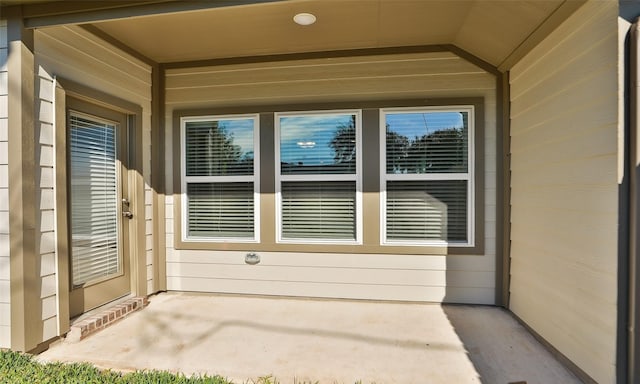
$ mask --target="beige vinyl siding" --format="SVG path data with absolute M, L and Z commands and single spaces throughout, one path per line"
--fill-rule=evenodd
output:
M 511 73 L 511 259 L 511 310 L 545 339 L 599 383 L 614 383 L 616 354 L 618 201 L 618 134 L 621 123 L 618 119 L 618 55 L 617 2 L 592 1 L 586 4 L 514 67 Z
M 42 335 L 43 341 L 50 339 L 58 335 L 58 326 L 56 298 L 56 273 L 55 208 L 54 143 L 55 139 L 53 106 L 54 102 L 54 82 L 52 77 L 41 68 L 36 74 L 35 88 L 37 118 L 36 125 L 36 167 L 35 171 L 36 183 L 36 201 L 39 211 L 36 227 L 39 233 L 36 239 L 36 250 L 40 258 L 40 277 L 43 283 L 40 295 L 42 307 L 41 318 L 43 324 Z
M 36 157 L 39 170 L 36 174 L 38 187 L 39 231 L 37 238 L 37 251 L 40 256 L 40 265 L 43 332 L 43 341 L 58 335 L 57 302 L 57 285 L 55 243 L 55 216 L 60 213 L 55 211 L 54 184 L 56 167 L 67 166 L 54 163 L 55 118 L 54 113 L 54 78 L 61 78 L 72 81 L 142 106 L 143 110 L 143 135 L 149 144 L 150 118 L 150 91 L 151 85 L 150 68 L 136 59 L 111 46 L 80 28 L 71 26 L 45 29 L 35 31 L 36 89 L 36 117 L 37 121 L 36 136 L 38 140 Z M 148 188 L 150 176 L 150 152 L 148 143 L 144 148 L 144 177 Z M 145 199 L 145 205 L 151 205 L 151 199 Z
M 9 348 L 11 341 L 10 328 L 11 322 L 10 309 L 10 268 L 9 257 L 10 253 L 9 230 L 9 217 L 8 206 L 9 200 L 8 185 L 9 181 L 8 168 L 8 82 L 7 61 L 8 53 L 7 30 L 7 24 L 6 20 L 0 20 L 0 348 Z
M 173 168 L 180 164 L 172 158 L 171 150 L 166 152 L 166 176 L 168 192 L 166 202 L 167 288 L 173 290 L 340 298 L 476 303 L 491 304 L 495 302 L 495 149 L 496 111 L 495 78 L 474 65 L 449 52 L 318 59 L 231 65 L 168 70 L 166 76 L 166 110 L 167 148 L 173 148 L 172 138 L 174 110 L 200 108 L 272 105 L 422 98 L 484 97 L 485 109 L 485 141 L 485 200 L 476 203 L 485 205 L 485 254 L 470 256 L 350 254 L 261 252 L 261 263 L 252 267 L 244 263 L 245 252 L 179 250 L 174 248 L 174 223 L 173 196 Z
M 277 295 L 386 300 L 433 301 L 446 301 L 480 303 L 492 303 L 494 299 L 494 276 L 490 257 L 381 255 L 371 254 L 283 253 L 259 253 L 262 260 L 259 265 L 249 266 L 244 263 L 245 252 L 208 252 L 184 250 L 171 252 L 167 259 L 168 288 L 174 290 Z
M 459 97 L 482 96 L 496 88 L 493 76 L 449 52 L 371 56 L 365 57 L 298 60 L 293 61 L 168 70 L 166 76 L 166 100 L 169 111 L 182 108 L 234 106 L 312 102 L 330 102 L 423 97 Z

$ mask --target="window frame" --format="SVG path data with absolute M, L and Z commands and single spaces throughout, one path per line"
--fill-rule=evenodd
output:
M 74 117 L 89 120 L 95 123 L 112 126 L 114 130 L 114 157 L 115 197 L 114 201 L 115 209 L 115 215 L 122 217 L 123 209 L 121 202 L 126 194 L 128 195 L 129 181 L 125 179 L 128 166 L 126 159 L 129 149 L 126 137 L 130 128 L 125 114 L 112 109 L 93 106 L 98 114 L 93 114 L 86 108 L 75 108 L 71 107 L 67 109 L 66 140 L 68 148 L 66 150 L 69 156 L 67 160 L 68 184 L 68 194 L 70 198 L 68 203 L 69 215 L 69 241 L 72 249 L 74 244 L 73 217 L 73 189 L 72 180 L 73 176 L 72 155 L 72 147 L 73 143 L 72 132 L 74 128 L 71 122 Z M 115 226 L 116 250 L 118 267 L 116 272 L 92 278 L 79 282 L 75 282 L 74 252 L 69 253 L 71 267 L 70 282 L 72 288 L 88 287 L 128 274 L 125 255 L 127 251 L 123 238 L 126 234 L 123 219 L 116 219 Z M 112 116 L 107 118 L 107 114 Z M 117 117 L 122 117 L 118 121 Z
M 437 106 L 395 107 L 379 109 L 380 119 L 379 137 L 380 149 L 380 184 L 379 188 L 380 204 L 380 245 L 385 246 L 408 246 L 435 247 L 474 248 L 476 244 L 476 174 L 477 170 L 476 161 L 476 105 L 443 105 Z M 387 133 L 386 124 L 386 116 L 390 114 L 413 113 L 437 113 L 440 112 L 467 112 L 468 118 L 467 169 L 467 173 L 423 173 L 387 174 L 387 168 L 386 137 Z M 451 242 L 444 240 L 395 240 L 387 238 L 387 182 L 392 181 L 443 181 L 446 180 L 463 180 L 467 182 L 467 242 Z
M 187 243 L 260 243 L 260 237 L 260 148 L 260 118 L 258 112 L 249 114 L 232 114 L 189 116 L 180 116 L 180 180 L 181 188 L 180 192 L 181 218 L 181 241 Z M 200 122 L 233 120 L 248 119 L 253 120 L 253 174 L 229 176 L 186 176 L 186 127 L 188 122 Z M 236 182 L 253 182 L 254 216 L 253 237 L 189 237 L 189 221 L 187 191 L 188 184 L 205 183 L 233 183 Z
M 495 188 L 495 158 L 497 128 L 493 119 L 493 110 L 483 96 L 472 97 L 389 99 L 360 101 L 321 102 L 238 106 L 234 107 L 223 106 L 177 109 L 172 112 L 172 128 L 167 137 L 171 153 L 166 154 L 172 166 L 168 173 L 168 193 L 165 207 L 167 214 L 167 245 L 177 250 L 193 250 L 243 252 L 273 252 L 345 254 L 418 255 L 466 255 L 481 256 L 495 251 L 495 200 L 498 195 Z M 476 245 L 466 247 L 454 246 L 386 244 L 381 244 L 380 217 L 380 109 L 443 107 L 474 105 L 474 135 L 476 139 L 473 147 L 475 164 L 474 191 L 475 206 L 473 212 L 475 216 L 474 235 Z M 361 157 L 369 162 L 360 161 L 362 206 L 360 211 L 363 235 L 361 244 L 328 243 L 289 243 L 277 242 L 275 176 L 275 137 L 274 133 L 275 113 L 319 111 L 352 110 L 361 110 Z M 246 242 L 182 241 L 185 229 L 181 219 L 183 213 L 181 201 L 182 185 L 180 165 L 181 153 L 181 139 L 180 118 L 187 117 L 238 115 L 259 114 L 260 156 L 259 160 L 260 170 L 260 242 Z M 488 157 L 485 156 L 485 146 L 489 147 Z M 490 129 L 485 133 L 485 124 Z
M 362 168 L 362 109 L 331 109 L 327 110 L 274 112 L 274 144 L 276 211 L 276 243 L 287 244 L 325 244 L 348 245 L 363 245 L 363 237 Z M 280 117 L 307 116 L 337 115 L 345 114 L 355 115 L 356 121 L 355 127 L 356 147 L 356 165 L 354 174 L 297 174 L 281 175 L 281 134 Z M 283 218 L 282 205 L 282 182 L 311 181 L 320 182 L 343 181 L 355 181 L 355 239 L 351 240 L 331 239 L 307 239 L 303 238 L 295 239 L 283 238 L 282 223 Z

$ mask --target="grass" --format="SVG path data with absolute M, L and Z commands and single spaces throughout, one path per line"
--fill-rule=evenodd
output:
M 163 371 L 140 371 L 129 373 L 124 373 L 108 370 L 101 370 L 87 363 L 52 363 L 42 364 L 34 360 L 32 356 L 10 351 L 0 351 L 0 382 L 6 384 L 126 384 L 232 384 L 232 382 L 219 376 L 201 376 L 187 377 L 182 374 L 175 374 Z
M 0 383 L 5 384 L 234 384 L 233 382 L 220 376 L 211 376 L 205 375 L 188 377 L 180 373 L 176 374 L 165 371 L 139 371 L 128 373 L 122 373 L 110 370 L 101 370 L 88 363 L 38 363 L 31 355 L 5 350 L 0 350 Z M 282 384 L 272 376 L 265 376 L 257 379 L 244 382 L 243 384 Z M 319 382 L 298 381 L 294 379 L 294 384 L 319 384 Z M 362 384 L 360 381 L 355 384 Z

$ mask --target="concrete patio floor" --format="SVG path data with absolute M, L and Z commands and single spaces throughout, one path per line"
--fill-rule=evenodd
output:
M 239 383 L 271 374 L 283 384 L 306 381 L 325 383 L 353 383 L 360 379 L 364 383 L 528 383 L 581 383 L 566 369 L 505 310 L 493 307 L 476 306 L 295 299 L 193 294 L 189 293 L 165 293 L 151 297 L 148 307 L 77 343 L 59 342 L 38 357 L 44 361 L 88 361 L 100 367 L 120 370 L 149 369 L 163 369 L 191 374 L 196 373 L 218 374 Z

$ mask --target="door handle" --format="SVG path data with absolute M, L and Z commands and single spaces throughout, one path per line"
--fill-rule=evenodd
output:
M 130 206 L 130 202 L 128 199 L 124 198 L 122 200 L 123 207 L 122 216 L 126 218 L 131 219 L 133 218 L 133 214 L 132 212 L 128 210 Z

